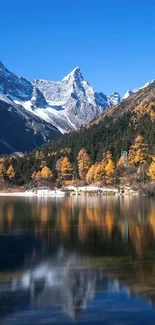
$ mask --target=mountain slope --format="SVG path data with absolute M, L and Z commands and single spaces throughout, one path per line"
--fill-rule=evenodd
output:
M 151 153 L 155 153 L 155 82 L 140 90 L 113 108 L 109 109 L 82 128 L 77 132 L 73 132 L 60 138 L 57 143 L 52 142 L 42 147 L 45 152 L 59 151 L 63 148 L 67 147 L 71 148 L 72 154 L 71 161 L 75 161 L 79 150 L 84 147 L 91 155 L 93 162 L 101 158 L 103 152 L 111 150 L 116 161 L 120 156 L 122 150 L 128 150 L 135 137 L 139 134 L 143 135 Z
M 29 112 L 25 110 L 22 106 L 16 105 L 4 96 L 0 96 L 0 153 L 7 154 L 17 151 L 23 152 L 27 150 L 31 150 L 38 146 L 42 145 L 44 143 L 49 139 L 56 136 L 60 135 L 60 132 L 53 126 L 36 117 Z

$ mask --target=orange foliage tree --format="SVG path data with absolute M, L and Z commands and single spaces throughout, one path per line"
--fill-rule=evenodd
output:
M 45 166 L 41 169 L 41 178 L 44 179 L 48 179 L 53 177 L 53 174 L 49 167 Z
M 73 169 L 71 164 L 68 158 L 66 157 L 65 156 L 62 160 L 61 165 L 61 174 L 64 179 L 66 177 L 72 175 L 72 173 Z
M 39 172 L 34 171 L 31 177 L 34 181 L 38 182 L 42 180 L 43 179 L 47 179 L 45 180 L 53 178 L 53 174 L 49 167 L 45 166 L 40 170 L 42 171 L 37 171 Z
M 72 175 L 72 173 L 73 169 L 71 164 L 68 158 L 66 157 L 61 157 L 56 163 L 56 169 L 58 172 L 58 176 L 61 177 L 65 178 L 67 176 Z
M 86 180 L 89 182 L 92 182 L 94 179 L 95 172 L 97 165 L 95 164 L 93 164 L 89 169 L 86 176 Z
M 89 169 L 91 165 L 91 160 L 86 150 L 84 148 L 80 150 L 77 157 L 78 167 L 78 169 L 79 175 L 81 179 L 85 179 L 86 176 Z

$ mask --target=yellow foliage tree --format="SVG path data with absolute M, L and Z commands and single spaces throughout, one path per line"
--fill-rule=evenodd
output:
M 6 172 L 6 175 L 11 179 L 13 179 L 15 177 L 15 173 L 14 169 L 12 165 L 10 165 Z
M 113 159 L 109 159 L 109 160 L 105 167 L 106 177 L 107 183 L 110 183 L 110 185 L 113 181 L 113 176 L 115 169 L 115 165 L 113 161 L 111 160 Z
M 106 174 L 109 175 L 113 174 L 115 170 L 115 166 L 113 161 L 110 159 L 106 165 L 105 168 Z
M 131 146 L 129 151 L 128 160 L 128 165 L 130 166 L 134 164 L 137 165 L 143 164 L 145 163 L 148 156 L 148 150 L 147 146 L 144 142 L 144 138 L 140 135 L 136 137 L 135 142 Z
M 96 167 L 94 175 L 94 179 L 95 181 L 99 181 L 103 180 L 103 179 L 105 175 L 105 170 L 101 161 L 100 163 L 98 163 L 97 167 Z
M 72 174 L 72 170 L 73 170 L 72 166 L 68 158 L 66 157 L 64 157 L 61 162 L 61 173 L 62 177 L 64 177 L 68 176 Z
M 91 165 L 91 160 L 86 150 L 84 148 L 80 150 L 77 157 L 78 167 L 78 169 L 79 175 L 81 179 L 85 179 L 86 176 L 89 169 Z
M 44 179 L 52 178 L 53 176 L 53 174 L 49 167 L 45 166 L 41 169 L 41 178 Z
M 152 159 L 151 165 L 149 167 L 148 171 L 147 176 L 151 178 L 152 181 L 155 181 L 155 156 L 153 156 Z
M 94 176 L 97 165 L 95 164 L 93 164 L 89 169 L 86 176 L 86 180 L 90 182 L 94 180 Z

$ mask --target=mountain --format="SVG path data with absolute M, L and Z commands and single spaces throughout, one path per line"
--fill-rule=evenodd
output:
M 27 150 L 31 150 L 41 145 L 51 138 L 60 135 L 60 133 L 57 128 L 48 123 L 34 115 L 30 112 L 25 110 L 23 106 L 17 105 L 5 96 L 0 95 L 0 153 L 7 154 L 14 152 L 23 152 Z
M 71 129 L 76 129 L 101 113 L 108 107 L 115 105 L 120 101 L 120 97 L 118 93 L 115 93 L 111 96 L 107 96 L 102 93 L 95 92 L 82 75 L 80 69 L 77 67 L 69 74 L 60 81 L 56 82 L 39 79 L 34 80 L 32 83 L 23 78 L 18 76 L 7 69 L 0 60 L 0 94 L 3 95 L 3 99 L 7 100 L 8 99 L 12 101 L 12 105 L 20 105 L 19 110 L 21 106 L 27 111 L 38 118 L 50 124 L 59 130 L 59 132 L 63 133 Z
M 18 151 L 24 152 L 26 150 L 32 150 L 37 146 L 41 145 L 51 138 L 60 135 L 60 133 L 58 129 L 50 123 L 44 121 L 44 119 L 35 115 L 32 109 L 28 109 L 26 110 L 22 104 L 22 102 L 31 102 L 32 108 L 37 106 L 39 104 L 46 105 L 46 101 L 40 91 L 24 78 L 18 76 L 11 72 L 0 62 L 0 130 L 0 153 L 6 154 Z
M 50 139 L 72 130 L 75 131 L 83 125 L 89 125 L 90 121 L 97 121 L 99 116 L 106 111 L 105 115 L 113 111 L 113 107 L 118 107 L 121 103 L 120 95 L 116 92 L 109 96 L 106 95 L 102 92 L 96 92 L 83 77 L 79 67 L 77 67 L 60 81 L 49 81 L 41 79 L 37 79 L 31 82 L 22 77 L 19 77 L 7 69 L 0 60 L 0 110 L 3 111 L 3 119 L 0 120 L 0 153 L 9 153 L 14 151 L 21 151 L 30 150 L 46 142 Z M 125 110 L 128 105 L 127 100 L 155 83 L 152 81 L 139 88 L 132 91 L 129 90 L 124 96 L 124 100 Z M 9 132 L 6 131 L 9 126 Z M 20 138 L 19 136 L 20 129 Z
M 155 80 L 151 80 L 153 81 L 150 81 L 144 84 L 142 87 L 136 88 L 133 90 L 128 89 L 127 91 L 122 98 L 123 99 L 125 99 L 132 95 L 140 90 L 145 88 L 149 86 L 150 85 L 155 82 Z
M 70 129 L 74 129 L 75 130 L 101 113 L 108 107 L 112 107 L 120 102 L 120 96 L 116 93 L 109 97 L 103 94 L 102 92 L 100 93 L 95 92 L 94 90 L 84 78 L 78 66 L 74 70 L 60 81 L 56 82 L 39 79 L 34 80 L 32 84 L 40 90 L 49 106 L 43 111 L 42 109 L 37 110 L 37 113 L 40 114 L 44 113 L 44 118 L 51 121 L 55 125 L 59 128 L 60 131 L 64 133 Z

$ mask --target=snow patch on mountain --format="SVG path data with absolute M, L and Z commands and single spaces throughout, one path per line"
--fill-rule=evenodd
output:
M 122 99 L 125 99 L 132 95 L 140 90 L 145 88 L 152 84 L 155 80 L 152 80 L 148 82 L 143 85 L 142 87 L 136 88 L 133 90 L 128 89 L 130 90 L 127 90 L 127 91 L 124 95 Z

